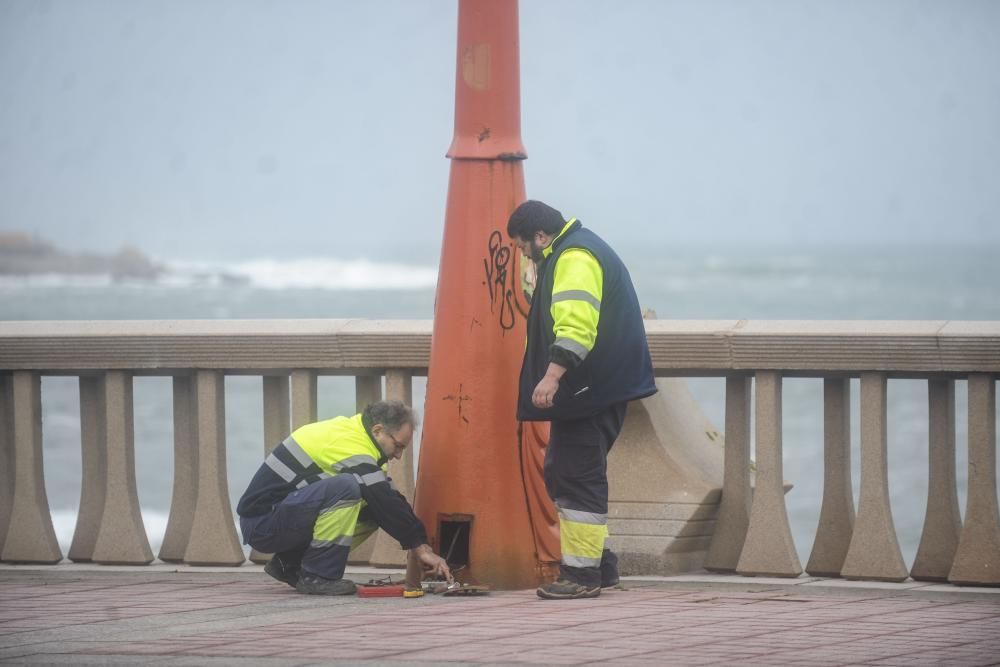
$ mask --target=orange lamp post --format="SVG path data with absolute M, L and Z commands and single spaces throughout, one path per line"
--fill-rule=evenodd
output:
M 522 160 L 526 157 L 520 134 L 518 23 L 516 0 L 459 0 L 455 132 L 448 156 L 452 161 L 436 300 L 423 432 L 415 494 L 415 509 L 427 528 L 431 544 L 454 564 L 466 565 L 458 576 L 504 589 L 531 588 L 552 575 L 551 562 L 559 560 L 555 515 L 541 481 L 541 458 L 548 428 L 526 423 L 524 440 L 515 413 L 518 375 L 525 345 L 525 301 L 521 255 L 506 234 L 506 222 L 513 209 L 525 199 Z

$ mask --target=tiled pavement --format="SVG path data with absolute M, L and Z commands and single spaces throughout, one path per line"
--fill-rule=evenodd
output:
M 541 601 L 531 591 L 501 592 L 478 598 L 363 599 L 302 596 L 261 574 L 259 566 L 230 571 L 80 568 L 61 566 L 45 569 L 0 568 L 0 664 L 272 665 L 437 663 L 684 665 L 1000 665 L 1000 591 L 914 584 L 868 585 L 804 578 L 793 582 L 710 575 L 626 581 L 627 590 L 608 591 L 597 600 Z M 357 571 L 353 577 L 361 582 L 369 577 Z

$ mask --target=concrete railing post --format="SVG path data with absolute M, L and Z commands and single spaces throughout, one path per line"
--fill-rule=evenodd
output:
M 948 579 L 952 584 L 1000 586 L 1000 512 L 998 508 L 996 466 L 997 431 L 996 424 L 996 388 L 994 378 L 987 374 L 971 374 L 968 379 L 968 492 L 965 519 L 955 557 Z
M 929 427 L 928 455 L 929 463 L 928 494 L 925 518 L 920 544 L 909 575 L 915 580 L 934 581 L 946 581 L 953 562 L 959 539 L 962 525 L 957 492 L 955 450 L 956 443 L 955 380 L 933 379 L 928 381 Z
M 727 377 L 725 401 L 725 448 L 722 498 L 718 513 L 713 539 L 704 564 L 706 570 L 718 572 L 732 572 L 736 570 L 747 535 L 752 499 L 750 480 L 751 377 Z
M 372 565 L 397 567 L 406 565 L 406 554 L 395 540 L 380 529 L 373 537 L 374 545 L 370 560 Z M 398 491 L 412 504 L 414 487 L 413 446 L 407 448 L 401 459 L 390 461 L 388 465 L 388 473 Z M 386 399 L 391 400 L 399 400 L 408 405 L 412 405 L 412 374 L 406 371 L 390 369 L 386 371 Z
M 11 373 L 0 373 L 0 554 L 3 550 L 9 525 L 14 495 L 15 471 L 13 417 L 13 379 Z
M 290 431 L 290 384 L 289 377 L 285 375 L 278 376 L 263 376 L 262 381 L 263 388 L 262 397 L 263 402 L 262 411 L 263 415 L 264 451 L 265 459 L 273 449 L 287 437 Z M 250 561 L 257 563 L 266 563 L 272 555 L 251 549 Z
M 12 381 L 14 477 L 13 498 L 6 538 L 0 560 L 12 562 L 26 562 L 52 564 L 63 559 L 53 527 L 44 482 L 42 447 L 41 386 L 39 373 L 31 371 L 14 371 Z
M 198 491 L 198 445 L 197 402 L 194 375 L 180 375 L 173 378 L 174 472 L 173 487 L 169 518 L 158 558 L 166 562 L 183 562 L 191 534 Z
M 850 378 L 826 378 L 824 382 L 824 483 L 822 507 L 815 540 L 806 569 L 807 573 L 814 576 L 839 576 L 850 544 L 855 516 L 851 475 Z
M 194 565 L 240 565 L 245 559 L 235 528 L 234 518 L 228 494 L 225 443 L 224 375 L 217 371 L 198 371 L 195 378 L 197 407 L 197 452 L 198 490 L 190 539 L 185 554 L 185 562 Z
M 80 376 L 78 381 L 80 406 L 82 476 L 80 505 L 72 543 L 67 556 L 73 562 L 88 562 L 92 560 L 104 510 L 107 487 L 107 439 L 105 393 L 105 376 Z
M 802 571 L 791 533 L 784 498 L 782 455 L 782 378 L 780 373 L 773 371 L 758 371 L 755 376 L 756 454 L 757 474 L 747 538 L 737 566 L 737 572 L 744 575 L 758 575 L 788 577 L 798 577 Z
M 133 382 L 131 373 L 120 371 L 108 371 L 104 381 L 104 424 L 107 436 L 105 455 L 105 477 L 106 487 L 104 507 L 92 558 L 94 562 L 108 564 L 147 564 L 154 559 L 145 531 L 137 495 L 134 450 Z
M 382 375 L 357 375 L 355 379 L 356 409 L 360 414 L 366 406 L 382 399 Z M 383 534 L 383 530 L 379 529 L 360 545 L 351 551 L 349 557 L 349 564 L 368 564 L 374 552 L 379 536 Z
M 861 373 L 861 485 L 858 510 L 851 541 L 841 573 L 844 578 L 903 582 L 909 574 L 901 555 L 891 511 L 888 480 L 887 439 L 887 379 L 885 373 L 875 372 Z
M 356 403 L 356 411 L 361 412 L 371 403 L 382 400 L 382 375 L 357 375 L 355 379 Z
M 317 372 L 310 370 L 299 369 L 291 372 L 291 429 L 293 430 L 310 423 L 317 421 L 317 409 L 318 395 Z

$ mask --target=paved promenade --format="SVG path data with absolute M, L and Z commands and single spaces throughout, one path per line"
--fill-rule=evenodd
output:
M 172 567 L 120 568 L 65 565 L 47 568 L 0 566 L 0 665 L 261 665 L 279 667 L 321 664 L 434 664 L 807 665 L 1000 665 L 1000 589 L 969 589 L 913 583 L 875 584 L 803 577 L 795 581 L 708 575 L 623 580 L 626 590 L 608 591 L 597 600 L 541 601 L 531 591 L 495 592 L 486 597 L 397 599 L 321 598 L 301 595 L 264 575 L 259 566 L 225 569 Z M 368 581 L 373 571 L 356 569 L 348 573 L 357 581 Z

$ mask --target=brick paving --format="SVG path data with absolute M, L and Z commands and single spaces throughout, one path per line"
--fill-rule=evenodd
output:
M 263 575 L 259 567 L 242 572 L 145 572 L 141 569 L 72 571 L 61 566 L 45 569 L 0 569 L 0 664 L 45 664 L 268 665 L 441 663 L 504 664 L 731 665 L 1000 665 L 1000 591 L 902 585 L 885 587 L 802 585 L 733 577 L 671 578 L 625 582 L 629 590 L 611 590 L 595 600 L 542 601 L 532 591 L 500 592 L 473 598 L 370 599 L 303 596 Z

